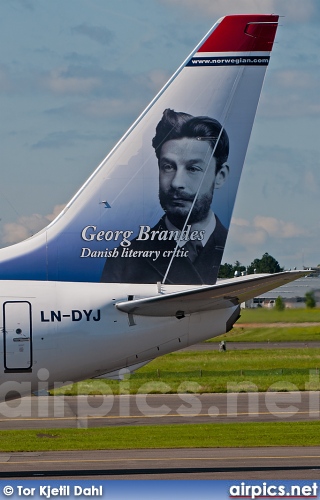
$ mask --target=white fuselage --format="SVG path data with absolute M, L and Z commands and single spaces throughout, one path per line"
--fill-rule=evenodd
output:
M 227 321 L 238 306 L 217 310 L 191 314 L 179 319 L 174 316 L 163 317 L 129 315 L 118 310 L 115 306 L 117 302 L 157 295 L 157 285 L 149 285 L 16 281 L 1 281 L 1 322 L 3 334 L 1 361 L 0 400 L 17 397 L 41 390 L 44 386 L 50 388 L 97 376 L 143 362 L 225 332 Z M 167 291 L 174 292 L 188 287 L 170 286 Z

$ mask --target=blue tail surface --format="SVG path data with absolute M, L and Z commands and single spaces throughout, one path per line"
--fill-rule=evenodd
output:
M 215 284 L 227 236 L 241 173 L 257 106 L 277 27 L 278 15 L 242 15 L 224 17 L 217 22 L 61 213 L 50 225 L 28 240 L 0 250 L 0 278 L 7 279 L 126 283 Z

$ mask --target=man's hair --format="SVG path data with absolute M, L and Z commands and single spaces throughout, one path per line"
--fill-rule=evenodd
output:
M 165 109 L 162 118 L 156 128 L 156 134 L 152 141 L 152 146 L 154 147 L 156 155 L 159 161 L 162 145 L 166 142 L 170 140 L 185 138 L 190 138 L 202 140 L 206 140 L 210 143 L 213 151 L 215 147 L 214 155 L 216 162 L 216 173 L 220 170 L 223 164 L 227 161 L 229 153 L 229 140 L 227 132 L 223 129 L 221 133 L 222 126 L 218 120 L 205 116 L 199 116 L 195 117 L 189 114 L 181 112 L 176 112 L 170 109 Z M 217 141 L 220 133 L 219 143 Z

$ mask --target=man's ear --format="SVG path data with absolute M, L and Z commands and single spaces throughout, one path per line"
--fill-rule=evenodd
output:
M 215 189 L 219 189 L 225 182 L 229 174 L 229 166 L 226 164 L 224 164 L 216 175 L 215 182 Z

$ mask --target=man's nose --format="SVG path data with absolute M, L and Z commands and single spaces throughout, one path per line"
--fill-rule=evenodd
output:
M 183 168 L 180 168 L 178 167 L 174 175 L 171 180 L 171 187 L 175 189 L 185 189 L 186 187 L 186 183 L 187 179 L 186 177 L 186 173 Z

